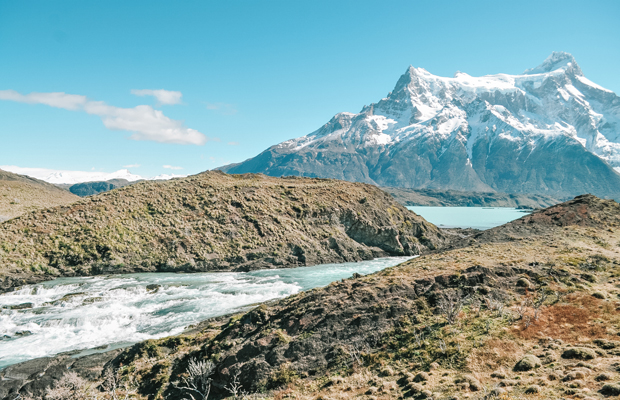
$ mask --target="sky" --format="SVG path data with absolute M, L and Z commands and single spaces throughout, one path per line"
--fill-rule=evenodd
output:
M 620 1 L 525 1 L 319 1 L 232 0 L 212 1 L 64 1 L 0 0 L 0 165 L 57 170 L 111 172 L 124 168 L 145 178 L 163 174 L 192 174 L 255 156 L 271 145 L 313 132 L 339 112 L 359 112 L 363 106 L 384 98 L 409 65 L 423 68 L 436 75 L 452 77 L 457 70 L 476 76 L 498 73 L 518 74 L 543 62 L 554 50 L 572 53 L 586 76 L 596 83 L 620 94 Z

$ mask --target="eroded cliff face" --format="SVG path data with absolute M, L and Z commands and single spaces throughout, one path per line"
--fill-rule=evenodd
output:
M 342 179 L 400 188 L 539 194 L 562 199 L 590 192 L 600 197 L 620 198 L 620 176 L 613 168 L 620 168 L 620 98 L 615 94 L 589 81 L 570 54 L 558 52 L 553 54 L 539 66 L 520 75 L 501 74 L 477 77 L 458 72 L 453 78 L 436 76 L 421 68 L 410 67 L 400 78 L 392 92 L 378 102 L 365 107 L 358 113 L 339 113 L 320 129 L 303 137 L 289 140 L 271 147 L 255 157 L 241 163 L 224 166 L 222 170 L 231 173 L 264 173 L 272 176 L 293 175 Z
M 245 270 L 364 260 L 386 255 L 415 255 L 440 246 L 444 241 L 443 234 L 434 226 L 397 203 L 387 194 L 374 186 L 333 180 L 298 178 L 274 178 L 258 175 L 231 176 L 220 172 L 207 172 L 195 176 L 163 182 L 144 182 L 81 200 L 71 205 L 33 212 L 0 225 L 0 279 L 4 288 L 54 277 L 144 271 L 186 271 Z

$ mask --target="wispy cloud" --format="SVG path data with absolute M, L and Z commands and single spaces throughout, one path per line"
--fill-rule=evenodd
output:
M 126 165 L 123 165 L 123 168 L 138 168 L 142 165 L 140 164 L 130 164 Z
M 166 165 L 161 166 L 166 169 L 177 170 L 181 170 L 184 168 L 179 166 Z
M 150 89 L 132 89 L 131 93 L 137 96 L 152 96 L 156 98 L 159 105 L 172 105 L 181 103 L 182 93 L 178 91 L 172 91 L 161 89 L 154 90 Z
M 32 104 L 42 104 L 74 111 L 80 111 L 99 116 L 106 128 L 113 130 L 120 130 L 133 132 L 129 139 L 153 141 L 164 143 L 203 145 L 209 140 L 205 135 L 198 131 L 184 126 L 183 122 L 171 119 L 164 115 L 162 111 L 154 109 L 147 105 L 142 105 L 132 108 L 122 108 L 108 105 L 104 102 L 89 100 L 86 96 L 67 94 L 62 92 L 21 94 L 13 90 L 0 90 L 0 100 L 6 100 Z
M 226 115 L 233 115 L 237 113 L 238 111 L 234 105 L 233 104 L 221 103 L 206 103 L 206 108 L 209 110 L 215 111 L 221 114 Z
M 240 143 L 235 141 L 231 141 L 227 143 L 228 145 L 235 146 L 239 145 Z

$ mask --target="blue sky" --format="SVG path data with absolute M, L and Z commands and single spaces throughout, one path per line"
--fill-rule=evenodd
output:
M 435 75 L 452 76 L 459 70 L 475 76 L 502 72 L 516 74 L 541 63 L 553 50 L 571 52 L 589 79 L 620 94 L 620 1 L 317 1 L 152 1 L 34 1 L 0 0 L 0 129 L 0 165 L 86 171 L 114 171 L 131 164 L 130 171 L 146 177 L 166 173 L 191 174 L 252 157 L 273 144 L 313 132 L 339 111 L 355 112 L 386 95 L 409 65 L 423 67 Z M 76 97 L 49 97 L 58 92 Z M 172 92 L 134 92 L 161 89 Z

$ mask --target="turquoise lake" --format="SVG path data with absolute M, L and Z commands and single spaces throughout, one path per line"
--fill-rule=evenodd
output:
M 492 228 L 522 217 L 530 213 L 513 208 L 497 207 L 493 208 L 487 207 L 436 207 L 414 206 L 407 208 L 439 227 L 446 228 L 473 228 L 483 230 Z

